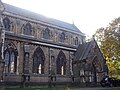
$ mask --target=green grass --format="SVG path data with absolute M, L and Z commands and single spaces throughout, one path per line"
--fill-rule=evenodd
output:
M 61 87 L 49 88 L 45 87 L 43 88 L 37 87 L 33 87 L 29 88 L 31 87 L 27 88 L 29 87 L 23 88 L 14 88 L 10 87 L 5 89 L 6 90 L 71 90 L 66 88 L 68 87 L 64 88 L 66 87 L 63 88 Z M 120 88 L 115 87 L 117 88 L 110 87 L 112 88 L 106 88 L 101 90 L 120 90 Z
M 66 88 L 7 88 L 4 90 L 66 90 Z

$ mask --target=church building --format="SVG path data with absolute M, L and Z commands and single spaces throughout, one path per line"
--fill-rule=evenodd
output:
M 103 56 L 103 55 L 100 50 L 94 38 L 92 38 L 89 42 L 85 42 L 85 43 L 79 45 L 76 52 L 75 53 L 74 60 L 73 58 L 72 64 L 75 81 L 76 82 L 82 83 L 82 84 L 84 83 L 86 85 L 94 84 L 95 85 L 100 84 L 100 82 L 104 77 L 108 76 L 108 68 L 106 62 L 106 61 Z
M 82 65 L 84 65 L 84 67 L 88 66 L 89 66 L 89 62 L 86 66 L 83 64 L 88 61 L 90 59 L 88 55 L 89 51 L 93 51 L 91 47 L 87 48 L 87 47 L 83 45 L 86 44 L 85 38 L 85 34 L 80 31 L 74 24 L 70 24 L 62 21 L 51 18 L 46 17 L 36 13 L 26 10 L 7 4 L 1 2 L 1 0 L 0 1 L 0 34 L 1 32 L 0 39 L 1 42 L 0 47 L 1 53 L 0 66 L 1 80 L 2 78 L 6 85 L 18 85 L 25 82 L 30 84 L 39 85 L 43 85 L 48 84 L 51 80 L 59 84 L 69 83 L 73 81 L 73 79 L 71 79 L 71 76 L 74 76 L 75 72 L 79 71 L 79 73 L 83 73 L 82 69 L 83 71 Z M 80 80 L 85 81 L 80 75 L 82 74 L 77 74 L 79 75 L 74 78 L 76 81 L 80 79 Z M 105 64 L 105 62 L 102 57 L 102 62 L 100 68 L 100 69 L 103 73 L 103 68 Z M 100 63 L 95 60 L 100 57 L 95 56 L 91 57 L 91 60 L 97 62 L 95 63 Z M 81 55 L 84 55 L 80 53 L 86 53 L 85 58 L 80 59 Z M 75 68 L 74 70 L 77 61 L 80 66 L 75 70 Z M 78 47 L 82 45 L 87 52 Z M 94 50 L 96 49 L 95 45 L 93 45 Z M 95 67 L 96 68 L 93 61 L 94 68 Z M 80 56 L 77 58 L 75 57 Z

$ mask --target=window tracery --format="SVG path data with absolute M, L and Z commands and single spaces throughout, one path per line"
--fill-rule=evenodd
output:
M 3 20 L 3 24 L 6 31 L 10 31 L 10 21 L 8 17 L 5 17 Z
M 75 45 L 78 45 L 78 37 L 76 37 L 75 40 Z
M 3 72 L 8 73 L 15 73 L 17 70 L 16 71 L 17 67 L 16 69 L 17 65 L 17 53 L 16 49 L 15 49 L 11 47 L 7 47 L 7 48 L 4 52 L 4 56 L 5 60 L 4 58 L 5 62 L 5 71 Z
M 23 30 L 23 34 L 28 35 L 32 35 L 32 27 L 30 23 L 28 23 L 24 26 Z
M 47 27 L 43 32 L 43 38 L 46 39 L 50 39 L 50 31 Z
M 39 46 L 35 51 L 33 57 L 33 71 L 31 72 L 39 74 L 44 74 L 44 65 L 45 57 L 43 52 L 41 48 Z
M 64 43 L 65 41 L 65 33 L 63 32 L 61 33 L 59 39 L 60 37 L 60 42 Z
M 61 50 L 60 53 L 59 52 L 56 63 L 57 68 L 56 66 L 57 70 L 57 74 L 64 75 L 66 74 L 66 59 L 65 55 Z

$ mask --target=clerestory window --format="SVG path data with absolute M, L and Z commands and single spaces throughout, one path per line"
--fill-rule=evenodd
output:
M 3 24 L 6 31 L 10 31 L 10 21 L 8 17 L 5 17 L 3 20 Z
M 78 37 L 76 37 L 75 40 L 75 45 L 78 45 Z
M 23 34 L 28 35 L 32 35 L 32 27 L 30 23 L 28 23 L 24 26 L 23 30 Z
M 47 28 L 46 28 L 43 33 L 43 38 L 45 39 L 49 39 L 50 37 L 50 30 Z
M 64 43 L 65 39 L 65 33 L 63 31 L 60 35 L 59 40 L 60 42 Z

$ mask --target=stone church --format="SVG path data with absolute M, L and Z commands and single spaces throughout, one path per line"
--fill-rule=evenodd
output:
M 92 70 L 90 75 L 94 72 L 92 68 L 96 70 L 99 69 L 95 66 L 100 64 L 100 70 L 101 74 L 97 73 L 92 76 L 94 77 L 90 77 L 92 83 L 92 78 L 96 77 L 96 83 L 97 81 L 98 75 L 102 75 L 103 76 L 107 71 L 104 70 L 105 62 L 102 55 L 97 47 L 99 53 L 98 54 L 100 53 L 100 57 L 99 55 L 94 56 L 90 56 L 90 52 L 94 52 L 95 48 L 96 45 L 90 46 L 93 45 L 89 43 L 87 44 L 85 40 L 85 34 L 82 33 L 74 24 L 70 24 L 62 21 L 46 17 L 36 13 L 26 10 L 7 4 L 1 2 L 1 0 L 0 1 L 0 34 L 1 32 L 0 39 L 1 42 L 0 47 L 1 52 L 0 63 L 0 79 L 4 81 L 6 85 L 18 85 L 25 82 L 30 84 L 39 85 L 44 85 L 49 83 L 47 82 L 53 81 L 57 83 L 58 84 L 62 84 L 69 83 L 74 81 L 77 82 L 81 81 L 84 83 L 86 78 L 82 78 L 81 74 L 79 74 L 86 70 L 84 70 L 83 67 L 87 67 L 91 65 L 93 65 L 93 67 L 88 71 Z M 95 62 L 88 64 L 90 63 L 85 64 L 85 63 L 90 61 L 90 57 L 91 57 L 91 60 Z M 74 76 L 74 80 L 70 77 Z M 97 62 L 97 61 L 99 57 L 99 62 Z M 78 69 L 73 69 L 76 68 Z
M 105 77 L 106 76 L 108 76 L 108 68 L 106 62 L 106 61 L 103 56 L 94 38 L 92 38 L 89 42 L 85 42 L 85 43 L 79 45 L 76 52 L 75 53 L 74 59 L 73 59 L 72 64 L 75 80 L 75 82 L 84 83 L 86 83 L 86 85 L 95 84 L 93 85 L 98 84 L 100 84 L 101 79 Z

